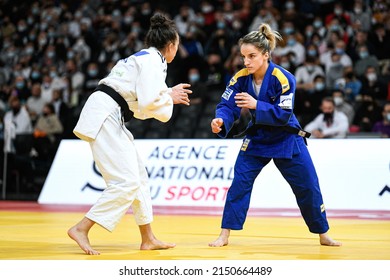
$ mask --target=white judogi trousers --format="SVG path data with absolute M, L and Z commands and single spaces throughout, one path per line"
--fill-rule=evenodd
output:
M 145 167 L 136 150 L 133 136 L 123 124 L 121 119 L 120 108 L 111 113 L 104 122 L 96 137 L 93 141 L 89 142 L 91 147 L 94 160 L 101 173 L 106 184 L 106 188 L 103 192 L 101 196 L 86 215 L 86 217 L 99 224 L 109 231 L 113 231 L 122 218 L 131 206 L 134 214 L 135 220 L 137 225 L 142 225 L 150 223 L 153 221 L 152 205 L 147 173 Z

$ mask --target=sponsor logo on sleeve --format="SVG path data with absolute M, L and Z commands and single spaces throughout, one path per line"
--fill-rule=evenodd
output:
M 226 88 L 226 89 L 223 94 L 222 97 L 223 98 L 226 100 L 229 100 L 230 97 L 233 92 L 233 90 L 229 88 Z
M 282 95 L 280 98 L 280 103 L 278 105 L 280 108 L 285 109 L 293 109 L 293 93 L 288 94 L 290 95 L 284 96 Z

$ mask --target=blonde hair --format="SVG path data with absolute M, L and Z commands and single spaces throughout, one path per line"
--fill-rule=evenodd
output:
M 239 47 L 243 44 L 253 44 L 253 45 L 264 53 L 268 52 L 271 57 L 271 52 L 275 49 L 277 42 L 282 40 L 282 37 L 278 31 L 274 30 L 266 23 L 262 23 L 259 27 L 258 31 L 253 31 L 249 33 L 243 37 L 239 40 Z

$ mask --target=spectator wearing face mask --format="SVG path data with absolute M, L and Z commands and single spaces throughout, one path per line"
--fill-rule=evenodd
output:
M 277 47 L 274 52 L 274 55 L 278 57 L 291 53 L 293 53 L 295 57 L 295 61 L 290 61 L 295 65 L 293 66 L 297 66 L 303 63 L 305 59 L 306 50 L 302 43 L 297 40 L 298 36 L 296 32 L 289 34 L 285 37 L 286 45 L 283 47 Z
M 89 93 L 93 91 L 97 86 L 101 78 L 101 76 L 99 72 L 98 64 L 94 62 L 90 62 L 87 67 L 86 75 L 85 76 L 83 88 L 83 92 L 82 96 L 79 97 L 79 103 L 83 103 L 86 99 L 87 98 Z
M 334 101 L 332 97 L 325 97 L 322 101 L 321 108 L 322 112 L 311 122 L 306 125 L 304 129 L 312 134 L 313 138 L 345 138 L 349 128 L 348 119 L 346 115 L 342 112 L 337 111 L 335 108 L 336 107 Z
M 328 25 L 332 20 L 336 19 L 339 21 L 342 28 L 347 29 L 345 28 L 351 24 L 351 22 L 350 15 L 345 11 L 343 5 L 342 1 L 339 1 L 334 3 L 334 7 L 333 12 L 330 13 L 326 15 L 325 20 L 325 24 Z
M 55 156 L 55 151 L 59 143 L 59 137 L 63 131 L 63 127 L 58 117 L 55 113 L 54 106 L 50 103 L 46 103 L 43 109 L 42 114 L 38 119 L 34 127 L 34 138 L 33 145 L 38 154 L 41 159 L 51 159 Z
M 31 72 L 30 73 L 29 78 L 32 84 L 37 83 L 42 83 L 42 74 L 40 68 L 41 67 L 37 64 L 33 64 L 31 68 Z
M 372 131 L 381 133 L 382 137 L 386 138 L 390 138 L 390 102 L 388 102 L 384 105 L 382 113 L 383 118 L 384 119 L 375 123 L 373 128 Z
M 358 79 L 357 79 L 352 67 L 346 67 L 344 70 L 344 76 L 341 78 L 335 81 L 335 86 L 334 84 L 335 89 L 342 90 L 344 93 L 344 99 L 352 104 L 355 102 L 356 97 L 360 94 L 362 86 L 362 82 Z
M 362 77 L 363 76 L 366 69 L 370 66 L 374 68 L 377 73 L 379 73 L 379 62 L 376 56 L 371 54 L 370 53 L 366 45 L 361 45 L 357 47 L 357 52 L 359 57 L 357 61 L 355 62 L 354 71 L 358 77 Z
M 354 5 L 352 10 L 349 14 L 350 16 L 351 22 L 360 22 L 362 30 L 367 31 L 369 31 L 371 26 L 371 18 L 372 18 L 370 9 L 366 9 L 362 0 L 354 0 Z
M 15 77 L 14 84 L 14 90 L 17 95 L 22 103 L 25 103 L 27 99 L 31 96 L 31 91 L 28 87 L 26 79 L 21 75 L 19 75 Z
M 285 69 L 292 73 L 295 73 L 296 69 L 296 68 L 291 58 L 292 55 L 287 54 L 285 55 L 280 56 L 279 61 L 280 66 L 281 66 Z
M 286 21 L 299 22 L 300 20 L 300 11 L 296 8 L 295 1 L 291 0 L 289 0 L 285 2 L 282 12 L 282 19 Z
M 30 117 L 28 112 L 25 107 L 21 104 L 20 100 L 16 94 L 10 96 L 9 101 L 9 105 L 10 109 L 5 113 L 3 121 L 4 125 L 4 139 L 10 139 L 11 141 L 5 140 L 4 150 L 8 152 L 18 153 L 19 148 L 27 143 L 20 143 L 18 139 L 23 139 L 24 135 L 32 135 L 32 125 Z
M 370 43 L 372 43 L 375 49 L 375 54 L 380 61 L 383 60 L 390 59 L 389 47 L 390 43 L 390 33 L 388 29 L 385 25 L 384 23 L 379 23 L 379 22 L 375 24 L 374 25 L 369 33 L 368 38 L 368 39 Z
M 349 42 L 347 50 L 347 52 L 350 56 L 353 61 L 356 61 L 361 58 L 359 52 L 358 54 L 359 48 L 359 47 L 365 45 L 370 53 L 375 53 L 375 49 L 373 45 L 368 39 L 368 34 L 366 31 L 358 29 L 354 34 L 354 35 Z
M 207 92 L 207 88 L 205 84 L 201 79 L 201 77 L 200 72 L 198 68 L 190 68 L 188 72 L 188 81 L 191 85 L 191 86 L 193 93 L 190 95 L 191 105 L 197 105 L 203 103 L 205 96 Z
M 320 60 L 321 64 L 323 64 L 325 68 L 325 72 L 328 73 L 330 69 L 334 64 L 334 60 L 333 57 L 336 53 L 339 57 L 339 63 L 344 67 L 348 67 L 353 65 L 352 61 L 350 57 L 346 52 L 346 45 L 343 40 L 337 39 L 338 40 L 334 43 L 334 47 L 330 47 L 329 50 L 320 55 Z
M 384 104 L 385 101 L 387 97 L 387 90 L 386 88 L 387 84 L 383 81 L 381 80 L 375 67 L 371 66 L 368 66 L 365 71 L 364 77 L 362 79 L 362 86 L 361 93 L 366 95 L 370 95 L 375 101 L 381 103 L 379 104 Z
M 347 116 L 349 125 L 351 125 L 353 121 L 355 113 L 353 106 L 346 101 L 345 98 L 344 92 L 341 90 L 334 90 L 332 94 L 332 95 L 335 105 L 336 110 L 342 112 Z
M 68 95 L 68 100 L 63 99 L 66 102 L 72 107 L 79 105 L 79 98 L 82 93 L 82 89 L 84 84 L 85 77 L 84 73 L 80 71 L 76 64 L 76 61 L 72 59 L 68 59 L 66 62 L 65 67 L 66 73 L 64 79 L 66 80 L 69 96 Z M 54 98 L 54 93 L 53 96 Z
M 247 30 L 252 31 L 257 30 L 261 23 L 266 22 L 274 29 L 278 29 L 278 22 L 272 13 L 272 12 L 262 5 L 258 8 L 258 10 L 256 16 L 255 16 L 250 24 L 249 29 Z
M 185 36 L 188 30 L 189 30 L 190 24 L 195 18 L 195 14 L 193 10 L 189 5 L 183 4 L 180 8 L 179 14 L 178 14 L 174 17 L 174 21 L 177 27 L 180 36 Z
M 204 51 L 207 56 L 214 53 L 219 55 L 224 62 L 230 54 L 230 50 L 233 44 L 232 42 L 231 31 L 229 27 L 225 23 L 221 13 L 216 13 L 216 18 L 219 18 L 216 24 L 217 29 L 213 32 L 205 43 Z
M 353 122 L 353 126 L 351 129 L 355 132 L 371 132 L 375 123 L 380 120 L 381 120 L 382 116 L 381 111 L 381 107 L 379 106 L 377 101 L 373 98 L 371 94 L 369 94 L 362 92 L 360 99 L 356 102 L 355 107 L 356 107 L 355 112 L 355 116 Z
M 317 15 L 318 16 L 315 16 L 313 20 L 312 25 L 314 29 L 314 31 L 313 35 L 316 34 L 321 38 L 323 38 L 326 34 L 327 30 L 323 22 L 322 17 Z
M 314 78 L 319 75 L 324 76 L 325 74 L 323 70 L 320 66 L 315 63 L 315 57 L 313 56 L 308 56 L 305 61 L 304 64 L 298 67 L 295 72 L 296 80 L 296 86 L 297 90 L 302 90 L 313 91 L 314 89 Z
M 31 93 L 33 94 L 27 99 L 26 106 L 26 107 L 29 113 L 32 122 L 35 123 L 42 111 L 45 104 L 45 100 L 41 97 L 41 85 L 40 83 L 36 83 L 32 85 Z
M 295 102 L 295 106 L 294 110 L 299 118 L 301 125 L 304 126 L 314 119 L 320 112 L 320 107 L 322 99 L 328 94 L 327 92 L 324 75 L 321 74 L 314 77 L 313 82 L 313 86 L 308 90 L 300 90 L 296 92 Z
M 319 55 L 319 50 L 316 44 L 309 42 L 306 46 L 306 57 L 310 57 L 314 58 L 315 63 L 319 65 L 320 64 Z M 322 66 L 321 68 L 323 69 Z
M 326 72 L 325 70 L 326 76 L 326 84 L 327 88 L 331 89 L 335 86 L 336 81 L 343 77 L 344 73 L 344 66 L 341 61 L 341 57 L 337 52 L 333 52 L 331 58 L 331 63 Z

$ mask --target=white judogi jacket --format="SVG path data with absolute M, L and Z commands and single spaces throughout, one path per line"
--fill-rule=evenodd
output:
M 156 48 L 152 47 L 140 51 L 127 58 L 120 60 L 112 69 L 109 75 L 98 82 L 108 85 L 117 91 L 126 101 L 135 118 L 142 119 L 154 118 L 162 122 L 166 122 L 171 118 L 173 110 L 173 101 L 169 93 L 173 90 L 167 87 L 165 81 L 167 73 L 167 62 L 160 52 Z M 92 94 L 86 103 L 80 115 L 79 121 L 74 129 L 74 133 L 81 139 L 88 141 L 94 140 L 103 123 L 112 111 L 116 109 L 118 105 L 112 98 L 105 94 Z

